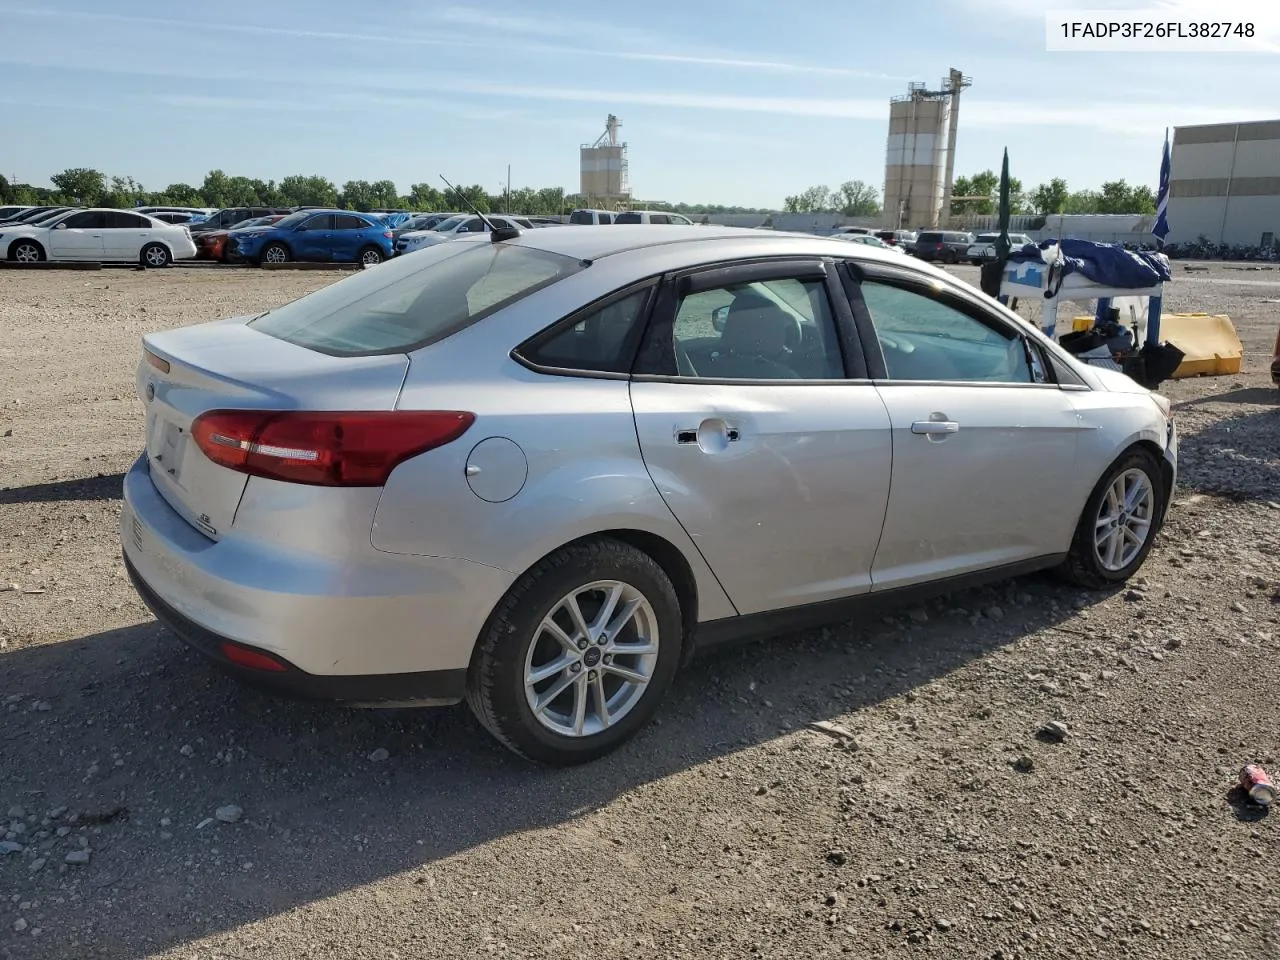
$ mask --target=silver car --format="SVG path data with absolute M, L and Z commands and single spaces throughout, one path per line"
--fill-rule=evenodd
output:
M 642 225 L 530 231 L 513 239 L 476 238 L 437 246 L 341 281 L 272 311 L 146 336 L 136 384 L 146 411 L 146 449 L 125 477 L 122 537 L 126 567 L 144 601 L 177 635 L 237 675 L 287 691 L 360 705 L 467 703 L 505 745 L 535 760 L 564 765 L 602 756 L 642 727 L 689 656 L 723 641 L 851 616 L 858 611 L 1048 567 L 1089 588 L 1120 583 L 1139 569 L 1163 520 L 1176 476 L 1176 436 L 1168 402 L 1121 374 L 1082 364 L 1000 305 L 937 269 L 866 246 L 825 238 L 729 228 Z

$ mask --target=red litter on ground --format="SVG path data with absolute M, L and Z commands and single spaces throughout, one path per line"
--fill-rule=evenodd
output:
M 1241 769 L 1239 780 L 1240 787 L 1253 802 L 1261 806 L 1269 806 L 1276 798 L 1280 792 L 1267 773 L 1261 766 L 1254 764 L 1248 764 Z

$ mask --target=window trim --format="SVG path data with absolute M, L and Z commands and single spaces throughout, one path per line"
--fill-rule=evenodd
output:
M 649 327 L 651 315 L 659 298 L 656 294 L 662 281 L 661 275 L 654 275 L 613 291 L 568 314 L 523 341 L 509 352 L 511 359 L 532 372 L 551 376 L 630 381 L 640 346 Z M 593 314 L 642 291 L 648 292 L 633 329 L 624 340 L 623 360 L 626 369 L 621 371 L 607 371 L 557 366 L 539 363 L 523 354 L 527 350 L 531 352 Z
M 1025 348 L 1037 349 L 1038 345 L 1007 319 L 989 310 L 978 301 L 944 283 L 930 283 L 928 279 L 904 268 L 845 260 L 841 278 L 855 318 L 858 336 L 872 380 L 879 386 L 911 385 L 940 385 L 973 388 L 1027 388 L 1060 390 L 1062 385 L 1057 381 L 1058 365 L 1052 362 L 1044 363 L 1046 373 L 1054 378 L 1041 382 L 1014 382 L 959 380 L 914 380 L 894 379 L 889 376 L 873 319 L 862 295 L 861 284 L 865 281 L 903 289 L 938 301 L 988 328 L 1021 341 Z M 1051 353 L 1041 350 L 1042 359 Z
M 836 278 L 836 262 L 829 258 L 773 256 L 712 264 L 681 270 L 667 275 L 653 304 L 649 319 L 633 360 L 631 379 L 637 382 L 648 382 L 723 385 L 800 386 L 870 383 L 861 349 L 854 339 L 848 302 Z M 640 349 L 659 325 L 673 326 L 681 299 L 690 295 L 734 284 L 783 279 L 822 280 L 831 308 L 831 317 L 836 336 L 836 349 L 840 358 L 842 377 L 834 379 L 713 378 L 702 376 L 691 377 L 678 374 L 642 372 L 637 369 L 641 356 Z M 670 367 L 676 367 L 673 349 L 670 359 Z

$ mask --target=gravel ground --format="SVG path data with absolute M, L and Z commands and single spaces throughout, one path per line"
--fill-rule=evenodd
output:
M 688 957 L 879 956 L 890 951 L 949 957 L 1256 957 L 1280 955 L 1280 899 L 1271 876 L 1278 826 L 1228 793 L 1240 764 L 1280 764 L 1272 706 L 1280 675 L 1280 396 L 1265 373 L 1280 316 L 1280 273 L 1178 272 L 1166 309 L 1230 313 L 1247 347 L 1241 375 L 1175 383 L 1184 470 L 1170 523 L 1136 583 L 1113 594 L 1083 594 L 1038 577 L 962 594 L 890 619 L 787 636 L 704 660 L 680 677 L 658 721 L 619 753 L 584 769 L 532 769 L 490 742 L 463 709 L 378 714 L 272 700 L 221 677 L 156 626 L 121 573 L 116 529 L 121 475 L 140 447 L 142 418 L 132 382 L 140 333 L 269 307 L 333 281 L 332 275 L 220 271 L 0 273 L 0 600 L 0 958 L 133 958 Z

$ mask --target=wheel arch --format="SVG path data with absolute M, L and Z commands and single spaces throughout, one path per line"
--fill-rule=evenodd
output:
M 12 257 L 14 249 L 18 244 L 29 243 L 37 247 L 45 258 L 48 259 L 48 250 L 41 241 L 33 237 L 20 237 L 15 238 L 7 245 L 5 255 L 7 259 Z

